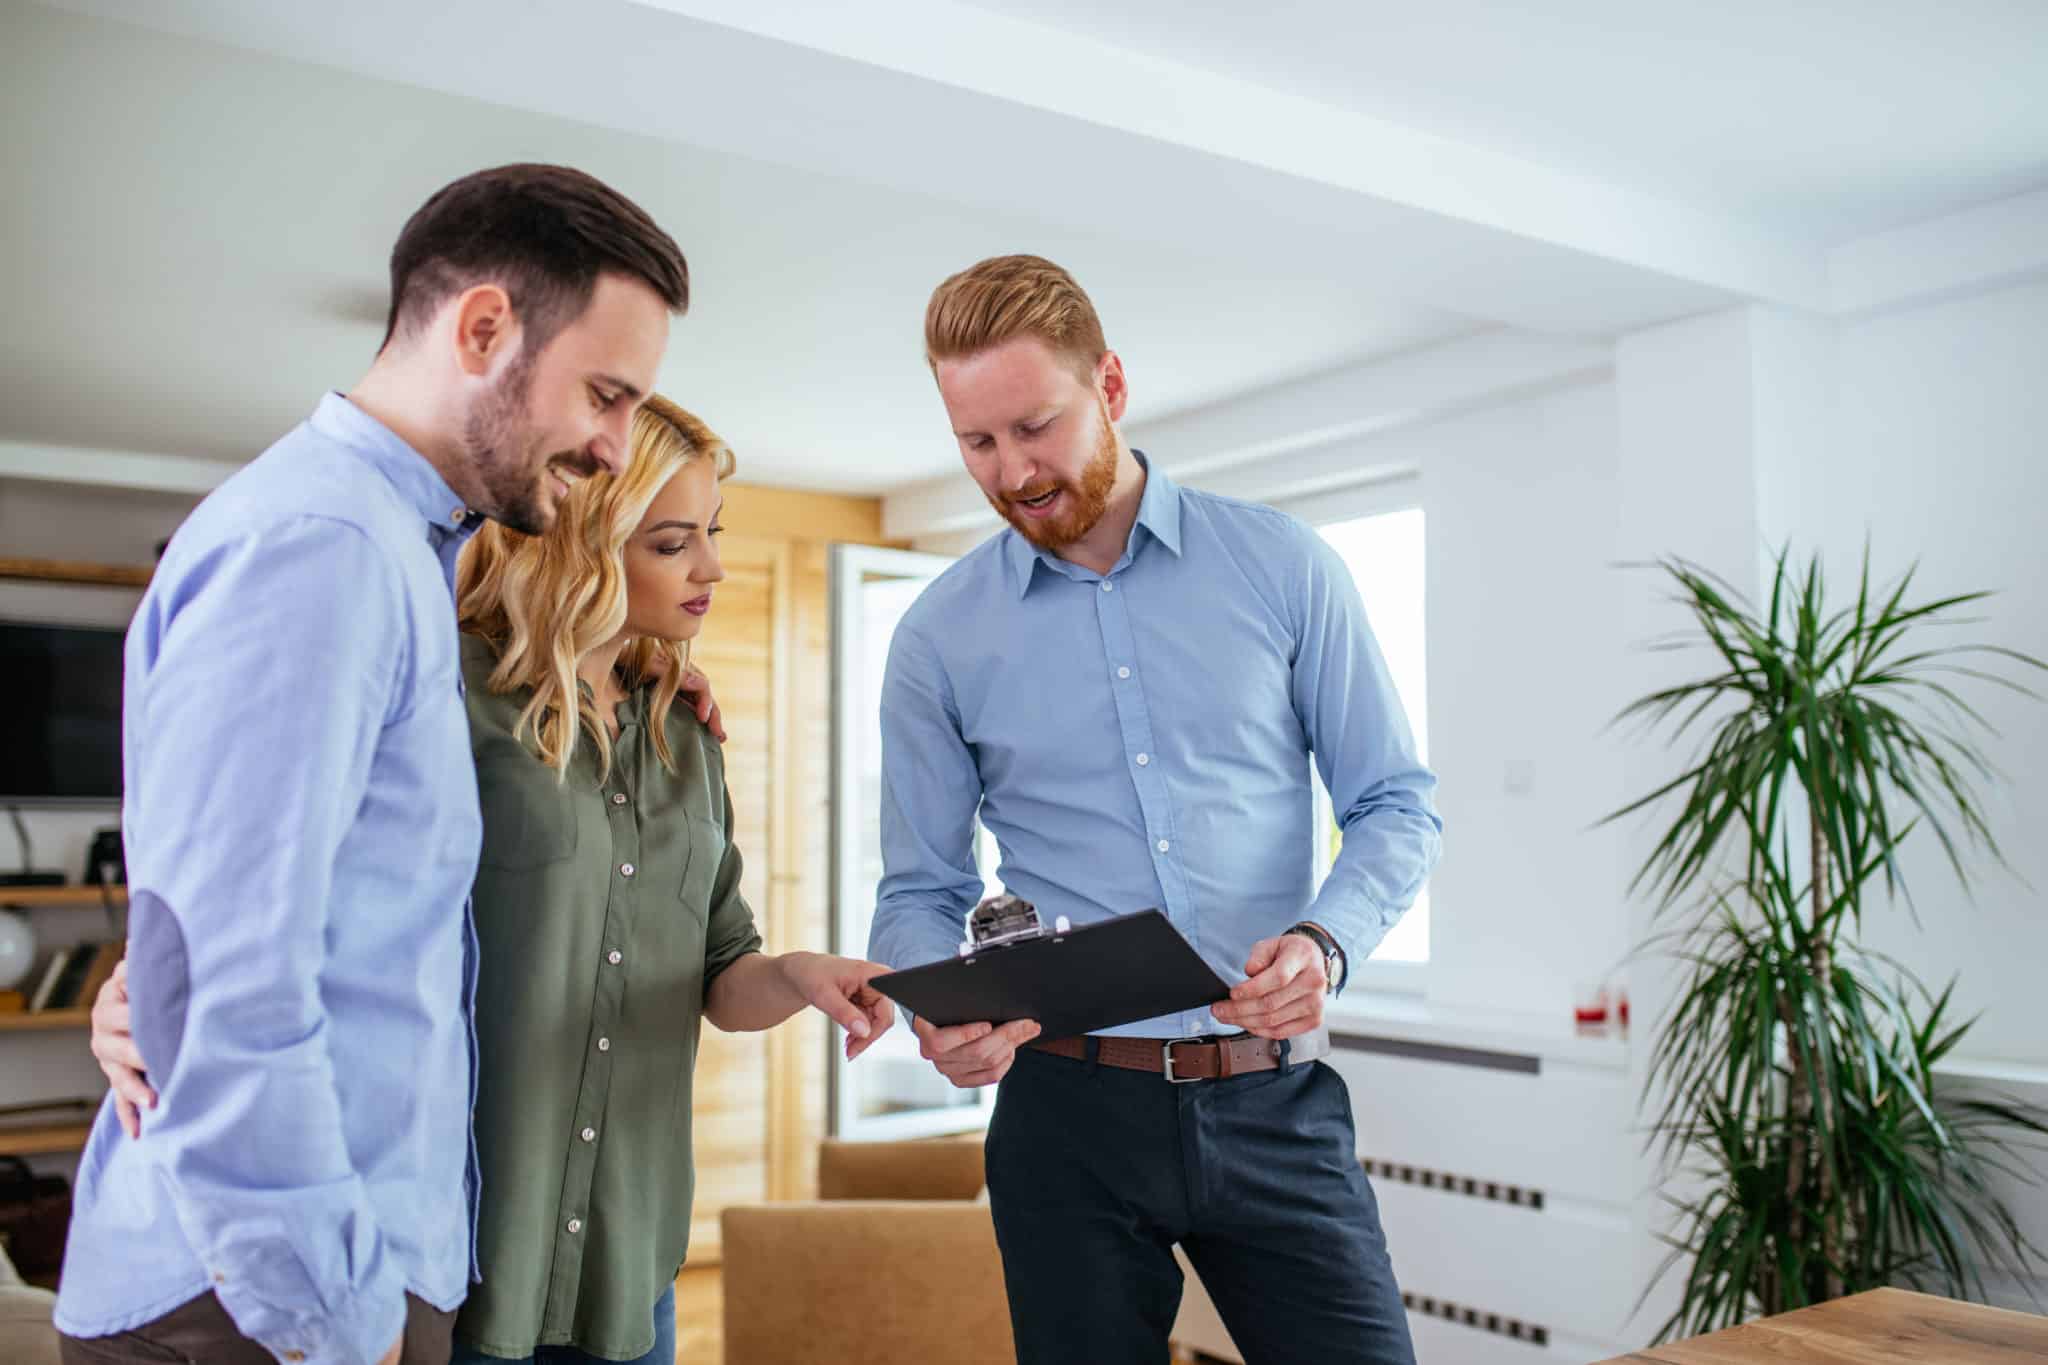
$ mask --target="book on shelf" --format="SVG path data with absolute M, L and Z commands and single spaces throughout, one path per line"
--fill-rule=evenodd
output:
M 55 950 L 47 962 L 29 1001 L 29 1011 L 38 1012 L 47 1008 L 59 981 L 72 955 L 78 950 L 74 947 Z
M 125 944 L 119 941 L 82 943 L 55 951 L 45 966 L 27 1006 L 30 1012 L 87 1008 L 124 954 Z

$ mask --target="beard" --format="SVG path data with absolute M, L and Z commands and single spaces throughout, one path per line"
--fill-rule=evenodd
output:
M 1098 404 L 1100 432 L 1095 451 L 1077 481 L 1060 481 L 1027 487 L 1015 494 L 985 495 L 993 508 L 1027 541 L 1054 554 L 1080 541 L 1098 524 L 1105 512 L 1116 481 L 1118 454 L 1116 435 L 1105 410 Z M 1014 506 L 1018 502 L 1034 500 L 1055 489 L 1066 495 L 1066 504 L 1057 516 L 1041 519 L 1030 518 Z
M 472 509 L 522 534 L 536 535 L 546 531 L 554 521 L 558 502 L 548 485 L 551 470 L 557 467 L 580 478 L 599 472 L 601 465 L 586 452 L 570 450 L 544 456 L 545 441 L 535 436 L 529 402 L 534 367 L 532 354 L 522 352 L 495 386 L 478 399 L 466 418 L 464 448 L 485 497 Z

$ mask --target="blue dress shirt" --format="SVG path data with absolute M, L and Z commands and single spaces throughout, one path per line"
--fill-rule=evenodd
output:
M 131 1142 L 106 1102 L 82 1158 L 56 1323 L 71 1336 L 102 1336 L 140 1326 L 211 1289 L 243 1333 L 285 1359 L 370 1365 L 402 1335 L 407 1290 L 444 1311 L 462 1302 L 473 1268 L 474 936 L 467 909 L 482 834 L 451 600 L 454 556 L 478 523 L 425 458 L 343 397 L 329 394 L 310 418 L 215 491 L 177 532 L 127 633 L 123 758 L 133 1032 L 161 1101 Z
M 1037 549 L 1007 528 L 935 579 L 903 618 L 891 643 L 882 696 L 884 866 L 869 954 L 900 969 L 953 955 L 982 888 L 971 847 L 976 814 L 997 840 L 1003 886 L 1077 926 L 1157 907 L 1227 981 L 1240 981 L 1252 946 L 1305 918 L 1329 928 L 1354 964 L 1363 960 L 1413 901 L 1440 853 L 1433 776 L 1424 766 L 1345 565 L 1310 526 L 1270 508 L 1181 488 L 1149 466 L 1139 513 L 1123 555 L 1105 577 Z M 1312 755 L 1344 833 L 1337 864 L 1318 894 L 1313 887 Z M 1130 1036 L 1179 1037 L 1220 1031 L 1206 1009 L 1109 1030 Z

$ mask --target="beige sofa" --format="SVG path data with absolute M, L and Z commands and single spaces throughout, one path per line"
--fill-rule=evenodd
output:
M 4 1251 L 0 1248 L 0 1361 L 10 1365 L 59 1365 L 58 1335 L 52 1323 L 55 1295 L 48 1291 L 24 1285 Z
M 722 1217 L 725 1356 L 727 1365 L 874 1365 L 911 1361 L 924 1365 L 1010 1365 L 1015 1359 L 1000 1260 L 988 1207 L 978 1200 L 984 1185 L 982 1140 L 973 1138 L 893 1143 L 824 1142 L 819 1155 L 819 1201 L 729 1208 Z M 1174 1334 L 1175 1359 L 1190 1359 L 1193 1352 L 1228 1361 L 1240 1360 L 1191 1268 Z
M 975 1139 L 878 1144 L 825 1142 L 819 1154 L 820 1201 L 730 1208 L 722 1215 L 725 1358 L 728 1365 L 883 1365 L 894 1362 L 1014 1364 L 1000 1261 L 988 1208 L 975 1200 L 983 1186 L 981 1142 Z

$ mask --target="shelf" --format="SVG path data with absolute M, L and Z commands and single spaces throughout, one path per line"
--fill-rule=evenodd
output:
M 21 1011 L 0 1013 L 0 1032 L 15 1031 L 29 1032 L 89 1028 L 91 1023 L 91 1010 L 82 1007 L 28 1012 Z
M 0 579 L 12 579 L 67 583 L 109 587 L 142 588 L 148 585 L 153 572 L 149 566 L 125 565 L 0 556 Z
M 1555 1014 L 1536 1014 L 1443 1003 L 1381 992 L 1358 991 L 1326 1006 L 1325 1020 L 1332 1032 L 1428 1045 L 1438 1045 L 1533 1056 L 1612 1071 L 1626 1071 L 1629 1057 L 1627 1034 L 1603 1030 L 1584 1031 L 1573 1024 L 1567 1008 Z
M 100 908 L 110 899 L 118 904 L 126 900 L 126 886 L 99 887 L 95 886 L 0 886 L 0 907 L 27 908 Z
M 60 1154 L 81 1151 L 90 1135 L 92 1124 L 88 1122 L 10 1127 L 0 1127 L 0 1156 L 20 1156 Z

